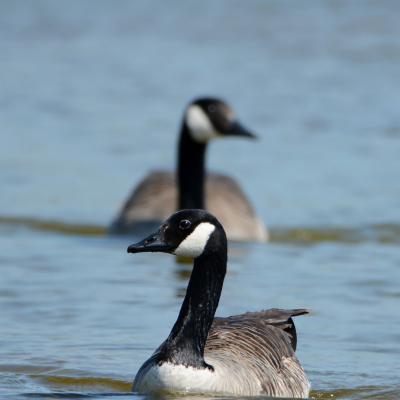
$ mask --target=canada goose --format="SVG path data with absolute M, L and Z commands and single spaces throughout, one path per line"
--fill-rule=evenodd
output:
M 153 228 L 157 226 L 176 210 L 194 208 L 207 209 L 218 217 L 225 227 L 229 239 L 237 241 L 267 241 L 267 231 L 263 223 L 256 215 L 250 203 L 236 181 L 227 176 L 213 173 L 205 174 L 205 155 L 208 142 L 216 137 L 239 136 L 251 138 L 256 137 L 246 129 L 238 122 L 232 109 L 224 102 L 215 98 L 200 98 L 190 103 L 185 110 L 180 133 L 176 174 L 165 171 L 155 171 L 151 173 L 142 180 L 129 197 L 113 222 L 110 229 L 111 233 L 123 233 Z
M 292 317 L 308 313 L 305 309 L 284 310 L 276 309 L 247 313 L 226 318 L 214 318 L 223 285 L 227 262 L 227 240 L 223 227 L 214 216 L 203 210 L 183 210 L 174 214 L 154 233 L 143 240 L 128 247 L 128 253 L 149 252 L 164 252 L 180 256 L 194 258 L 194 264 L 184 300 L 177 320 L 168 337 L 138 371 L 132 389 L 139 393 L 168 392 L 214 393 L 226 395 L 251 396 L 260 395 L 303 398 L 309 396 L 310 384 L 304 371 L 295 355 L 297 337 Z

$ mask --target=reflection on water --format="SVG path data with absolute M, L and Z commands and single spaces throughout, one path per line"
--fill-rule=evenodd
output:
M 363 387 L 351 389 L 343 389 L 331 391 L 319 391 L 321 392 L 313 391 L 311 393 L 311 399 L 346 399 L 350 398 L 355 400 L 359 399 L 392 400 L 399 398 L 400 392 L 400 388 L 388 388 L 373 386 L 369 386 L 367 387 Z
M 53 390 L 57 390 L 64 389 L 85 392 L 98 392 L 105 391 L 109 393 L 112 392 L 131 392 L 132 386 L 132 382 L 127 382 L 115 379 L 103 377 L 86 377 L 58 376 L 50 375 L 44 376 L 30 375 L 30 377 L 41 381 L 45 386 L 50 388 Z
M 0 225 L 7 225 L 27 228 L 50 232 L 59 233 L 70 235 L 78 235 L 101 236 L 106 234 L 106 228 L 98 226 L 92 225 L 71 224 L 59 221 L 25 217 L 20 217 L 0 216 Z
M 400 225 L 396 224 L 371 224 L 371 225 L 355 227 L 336 227 L 332 228 L 328 227 L 319 228 L 309 227 L 281 228 L 271 229 L 271 241 L 280 242 L 310 244 L 322 242 L 358 243 L 367 242 L 376 242 L 384 244 L 391 244 L 400 243 Z

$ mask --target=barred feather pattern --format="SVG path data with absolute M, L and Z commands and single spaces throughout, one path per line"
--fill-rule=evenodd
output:
M 219 373 L 226 376 L 226 379 L 220 379 L 227 384 L 224 389 L 236 395 L 264 395 L 276 397 L 285 397 L 304 398 L 308 396 L 310 388 L 310 384 L 303 369 L 295 355 L 291 342 L 291 335 L 282 329 L 290 323 L 286 318 L 286 324 L 282 324 L 281 320 L 268 322 L 267 320 L 258 319 L 254 316 L 250 317 L 245 315 L 222 319 L 223 323 L 217 319 L 209 334 L 205 349 L 205 361 L 214 366 L 215 370 L 219 369 Z

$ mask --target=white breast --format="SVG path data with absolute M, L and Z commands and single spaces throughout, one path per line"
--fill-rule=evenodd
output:
M 163 363 L 161 366 L 157 365 L 152 366 L 140 382 L 135 382 L 135 390 L 144 393 L 161 391 L 178 392 L 205 392 L 213 391 L 210 386 L 210 382 L 214 379 L 212 371 L 203 369 L 196 369 L 192 367 L 187 367 L 170 363 Z
M 255 381 L 243 381 L 243 376 L 246 376 L 246 371 L 242 369 L 239 364 L 228 371 L 223 365 L 219 365 L 219 360 L 212 360 L 214 371 L 207 369 L 198 369 L 165 362 L 161 366 L 154 364 L 146 373 L 135 380 L 134 390 L 143 393 L 151 393 L 164 391 L 168 392 L 195 393 L 202 393 L 226 395 L 259 395 L 263 392 L 260 383 Z

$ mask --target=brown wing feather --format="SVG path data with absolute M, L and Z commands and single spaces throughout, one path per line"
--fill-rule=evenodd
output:
M 264 311 L 239 315 L 226 318 L 216 318 L 211 328 L 205 349 L 205 357 L 211 360 L 217 360 L 227 364 L 227 368 L 231 368 L 236 364 L 244 365 L 249 372 L 248 376 L 259 381 L 264 393 L 271 396 L 302 397 L 309 389 L 309 383 L 303 370 L 295 355 L 291 336 L 286 327 L 294 326 L 291 316 L 306 314 L 308 310 L 285 310 L 273 309 Z
M 218 328 L 218 326 L 231 324 L 232 322 L 241 323 L 245 321 L 257 321 L 257 323 L 265 326 L 267 325 L 271 325 L 282 330 L 288 334 L 290 339 L 293 350 L 295 351 L 297 346 L 297 335 L 295 325 L 292 317 L 303 315 L 309 313 L 309 311 L 305 309 L 293 309 L 289 310 L 279 309 L 270 309 L 257 312 L 248 312 L 239 315 L 223 318 L 215 317 L 213 324 L 213 328 Z

